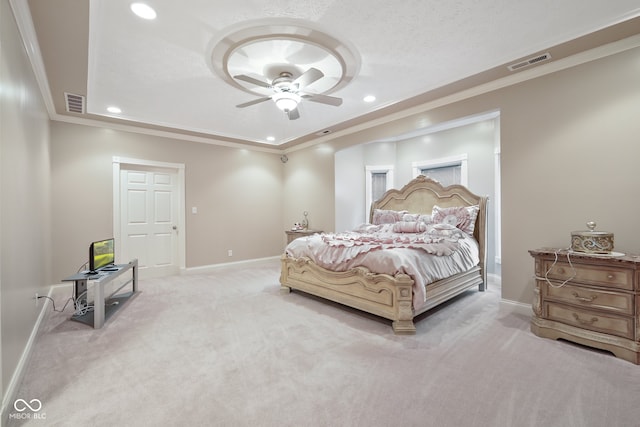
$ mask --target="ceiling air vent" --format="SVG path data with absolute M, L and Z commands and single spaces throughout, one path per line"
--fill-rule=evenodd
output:
M 64 95 L 65 95 L 66 109 L 67 112 L 83 114 L 85 113 L 85 97 L 80 95 L 73 94 L 65 92 Z
M 537 64 L 541 62 L 547 61 L 551 59 L 550 53 L 545 53 L 534 57 L 511 65 L 507 67 L 511 71 L 515 71 L 520 69 L 526 67 Z

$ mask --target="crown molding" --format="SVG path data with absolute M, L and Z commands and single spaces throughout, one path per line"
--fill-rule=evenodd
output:
M 31 63 L 45 106 L 50 118 L 55 114 L 55 108 L 50 89 L 41 53 L 27 0 L 9 0 L 12 11 L 28 57 Z
M 101 121 L 72 116 L 62 115 L 55 113 L 51 120 L 68 123 L 115 130 L 160 137 L 214 145 L 232 148 L 243 149 L 278 154 L 282 154 L 283 150 L 276 147 L 264 147 L 254 146 L 231 142 L 218 140 L 213 137 L 209 138 L 201 137 L 174 132 L 144 128 L 133 125 L 128 125 Z
M 521 71 L 515 74 L 467 89 L 393 114 L 339 131 L 283 150 L 288 153 L 308 148 L 312 146 L 406 118 L 415 115 L 481 95 L 543 76 L 623 52 L 640 46 L 640 35 L 636 35 L 561 59 L 543 64 L 537 67 Z M 427 127 L 422 129 L 415 129 L 409 132 L 429 132 Z

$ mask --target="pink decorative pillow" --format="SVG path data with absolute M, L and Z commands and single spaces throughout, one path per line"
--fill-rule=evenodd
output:
M 403 215 L 407 213 L 406 209 L 402 211 L 387 210 L 375 209 L 373 214 L 372 223 L 375 225 L 394 223 L 402 220 Z
M 435 223 L 444 223 L 452 225 L 464 232 L 471 235 L 474 232 L 475 224 L 479 209 L 479 205 L 464 207 L 455 207 L 441 208 L 437 206 L 433 206 L 432 215 L 432 221 Z
M 393 224 L 393 232 L 398 233 L 419 233 L 426 232 L 427 228 L 426 224 L 422 222 L 412 221 L 400 221 Z

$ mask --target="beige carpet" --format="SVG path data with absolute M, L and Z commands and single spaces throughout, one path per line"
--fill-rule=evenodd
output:
M 528 317 L 499 311 L 499 290 L 494 285 L 485 294 L 471 291 L 441 308 L 421 315 L 415 336 L 394 336 L 388 321 L 298 293 L 279 293 L 279 264 L 276 260 L 259 265 L 221 269 L 211 275 L 183 276 L 140 281 L 141 292 L 99 330 L 68 320 L 70 313 L 49 312 L 36 345 L 30 365 L 17 398 L 41 400 L 40 416 L 47 419 L 10 420 L 9 426 L 456 426 L 545 426 L 625 426 L 640 426 L 640 367 L 607 354 L 560 341 L 543 340 L 529 333 Z M 69 295 L 69 289 L 56 290 L 57 308 Z

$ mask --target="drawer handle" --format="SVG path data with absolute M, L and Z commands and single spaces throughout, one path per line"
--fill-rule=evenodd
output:
M 596 322 L 598 321 L 598 318 L 597 317 L 593 317 L 589 320 L 587 320 L 581 319 L 577 313 L 573 313 L 573 316 L 577 322 L 583 325 L 591 325 Z
M 608 280 L 609 278 L 610 280 L 615 278 L 616 277 L 612 274 L 608 274 L 607 276 Z
M 572 294 L 576 300 L 577 300 L 584 303 L 592 303 L 597 297 L 597 295 L 593 295 L 589 297 L 584 297 L 580 296 L 577 292 L 573 292 Z

